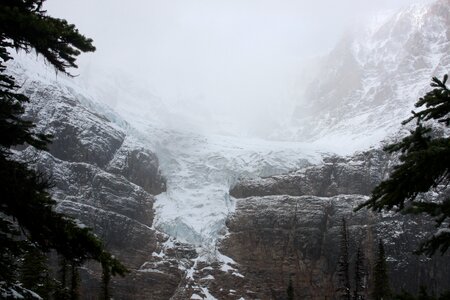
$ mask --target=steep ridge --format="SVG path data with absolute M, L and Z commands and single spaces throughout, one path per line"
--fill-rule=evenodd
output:
M 314 141 L 319 140 L 339 146 L 346 143 L 365 145 L 376 145 L 388 135 L 398 132 L 400 125 L 400 121 L 408 117 L 416 100 L 423 95 L 429 84 L 432 76 L 442 77 L 450 68 L 450 4 L 448 0 L 440 0 L 427 4 L 414 5 L 368 28 L 360 28 L 348 33 L 322 61 L 319 65 L 318 75 L 307 88 L 293 115 L 293 126 L 290 130 L 291 138 Z

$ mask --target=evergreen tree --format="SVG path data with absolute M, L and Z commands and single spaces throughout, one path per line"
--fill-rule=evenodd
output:
M 391 293 L 389 281 L 387 265 L 384 247 L 382 240 L 380 239 L 378 244 L 378 248 L 377 259 L 374 268 L 374 285 L 373 298 L 376 300 L 382 300 L 391 299 Z
M 292 278 L 290 278 L 289 281 L 288 287 L 286 291 L 287 293 L 287 300 L 294 300 L 294 290 L 293 285 Z
M 59 274 L 59 283 L 55 291 L 55 299 L 68 300 L 70 299 L 70 292 L 68 286 L 68 280 L 69 264 L 67 259 L 61 256 L 59 264 L 60 265 Z
M 365 207 L 378 211 L 385 209 L 417 214 L 426 214 L 435 220 L 438 231 L 421 245 L 419 252 L 432 255 L 439 250 L 443 255 L 450 246 L 450 199 L 447 187 L 450 182 L 450 136 L 438 136 L 434 134 L 431 128 L 440 124 L 446 128 L 450 127 L 450 92 L 446 84 L 449 75 L 445 75 L 442 81 L 434 77 L 431 84 L 433 89 L 417 101 L 415 106 L 422 109 L 417 112 L 412 111 L 412 116 L 403 122 L 403 125 L 415 120 L 417 126 L 402 141 L 389 145 L 384 149 L 390 153 L 400 153 L 400 164 L 395 167 L 390 177 L 378 185 L 373 191 L 370 199 L 357 208 L 357 210 Z M 431 201 L 423 195 L 430 191 L 438 192 L 440 197 Z
M 53 289 L 53 285 L 49 272 L 47 258 L 43 253 L 34 247 L 30 247 L 23 256 L 20 268 L 20 281 L 23 287 L 36 292 L 38 294 L 44 299 L 48 299 L 50 294 Z
M 364 265 L 365 257 L 364 259 L 364 254 L 362 250 L 360 245 L 357 250 L 356 260 L 355 265 L 355 285 L 354 289 L 353 298 L 355 300 L 363 300 L 365 299 L 364 294 L 366 288 L 365 284 L 366 274 L 366 270 Z
M 349 259 L 349 247 L 348 234 L 346 222 L 344 218 L 342 220 L 341 236 L 340 249 L 340 255 L 338 263 L 338 269 L 337 269 L 339 284 L 338 291 L 341 299 L 350 300 L 351 298 L 351 290 L 349 272 L 349 266 L 350 268 Z
M 111 297 L 109 289 L 110 279 L 111 281 L 111 276 L 108 268 L 103 268 L 102 278 L 101 295 L 100 299 L 109 300 Z
M 70 299 L 73 300 L 78 300 L 79 298 L 79 286 L 80 280 L 78 270 L 78 265 L 74 262 L 72 262 L 71 267 L 71 276 L 70 295 Z
M 28 244 L 23 241 L 17 241 L 10 238 L 19 235 L 19 231 L 12 227 L 9 222 L 5 221 L 0 218 L 0 271 L 0 282 L 4 282 L 6 283 L 15 281 L 17 276 L 16 271 L 18 267 L 18 263 L 19 259 L 24 252 L 26 247 Z
M 101 242 L 89 229 L 80 227 L 72 220 L 54 210 L 55 201 L 51 199 L 48 191 L 50 184 L 44 175 L 29 168 L 26 163 L 18 161 L 12 155 L 11 148 L 20 145 L 28 145 L 44 151 L 51 138 L 44 134 L 35 132 L 34 123 L 23 119 L 24 105 L 30 100 L 18 91 L 18 87 L 13 76 L 7 74 L 7 61 L 12 59 L 7 49 L 12 49 L 28 51 L 33 50 L 44 58 L 59 71 L 67 74 L 67 68 L 76 66 L 76 58 L 81 52 L 94 51 L 92 41 L 81 35 L 75 27 L 63 20 L 48 16 L 42 8 L 44 0 L 2 0 L 0 4 L 0 183 L 0 241 L 3 245 L 0 249 L 0 289 L 15 284 L 17 270 L 16 262 L 25 251 L 27 243 L 35 244 L 39 251 L 47 252 L 53 249 L 69 261 L 80 263 L 88 259 L 98 260 L 113 275 L 123 275 L 126 271 L 122 264 L 105 251 Z

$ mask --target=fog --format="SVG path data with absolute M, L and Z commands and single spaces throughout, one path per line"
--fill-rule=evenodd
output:
M 278 126 L 288 119 L 295 103 L 300 100 L 302 86 L 309 76 L 304 70 L 316 58 L 327 53 L 345 32 L 376 16 L 383 15 L 419 1 L 405 0 L 391 1 L 347 0 L 343 1 L 321 0 L 316 1 L 288 0 L 138 0 L 122 1 L 112 0 L 48 0 L 45 7 L 50 15 L 63 18 L 76 25 L 83 34 L 94 39 L 97 52 L 90 54 L 83 54 L 79 61 L 80 69 L 72 72 L 80 75 L 79 80 L 93 89 L 103 90 L 99 95 L 117 109 L 133 110 L 151 119 L 165 111 L 169 113 L 165 116 L 159 116 L 159 122 L 168 122 L 179 114 L 177 126 L 184 126 L 188 123 L 198 129 L 231 134 L 249 135 L 264 132 L 267 127 Z M 112 79 L 124 90 L 130 87 L 130 97 L 119 97 L 117 84 L 112 91 Z

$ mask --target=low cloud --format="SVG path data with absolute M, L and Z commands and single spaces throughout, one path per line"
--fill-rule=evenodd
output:
M 96 76 L 98 70 L 114 70 L 103 72 L 120 74 L 132 80 L 134 85 L 154 96 L 169 107 L 175 106 L 187 116 L 191 115 L 193 122 L 215 130 L 215 120 L 219 126 L 228 126 L 237 132 L 248 134 L 279 123 L 288 117 L 298 96 L 299 80 L 305 76 L 300 73 L 303 65 L 313 57 L 327 53 L 348 28 L 382 11 L 393 10 L 419 1 L 390 1 L 348 0 L 344 1 L 262 0 L 136 0 L 126 2 L 115 0 L 48 0 L 46 4 L 49 14 L 66 19 L 76 25 L 83 34 L 93 38 L 98 51 L 93 54 L 84 55 L 80 60 L 80 77 L 93 86 L 105 83 Z M 143 98 L 133 103 L 137 110 L 152 109 L 152 105 L 144 105 L 148 98 L 140 94 Z

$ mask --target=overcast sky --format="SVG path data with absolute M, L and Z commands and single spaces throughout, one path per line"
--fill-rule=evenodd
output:
M 420 1 L 412 0 L 268 0 L 129 0 L 125 2 L 117 0 L 47 0 L 46 7 L 50 15 L 64 18 L 77 25 L 81 33 L 94 39 L 97 50 L 94 54 L 84 55 L 80 62 L 82 66 L 89 65 L 108 67 L 134 74 L 148 90 L 168 103 L 180 102 L 194 110 L 203 105 L 206 110 L 238 115 L 240 119 L 245 115 L 255 119 L 263 118 L 280 110 L 279 106 L 288 105 L 296 96 L 295 90 L 301 65 L 311 57 L 327 53 L 346 30 L 362 21 L 388 10 L 392 11 Z M 82 67 L 79 71 L 82 77 L 84 71 Z

